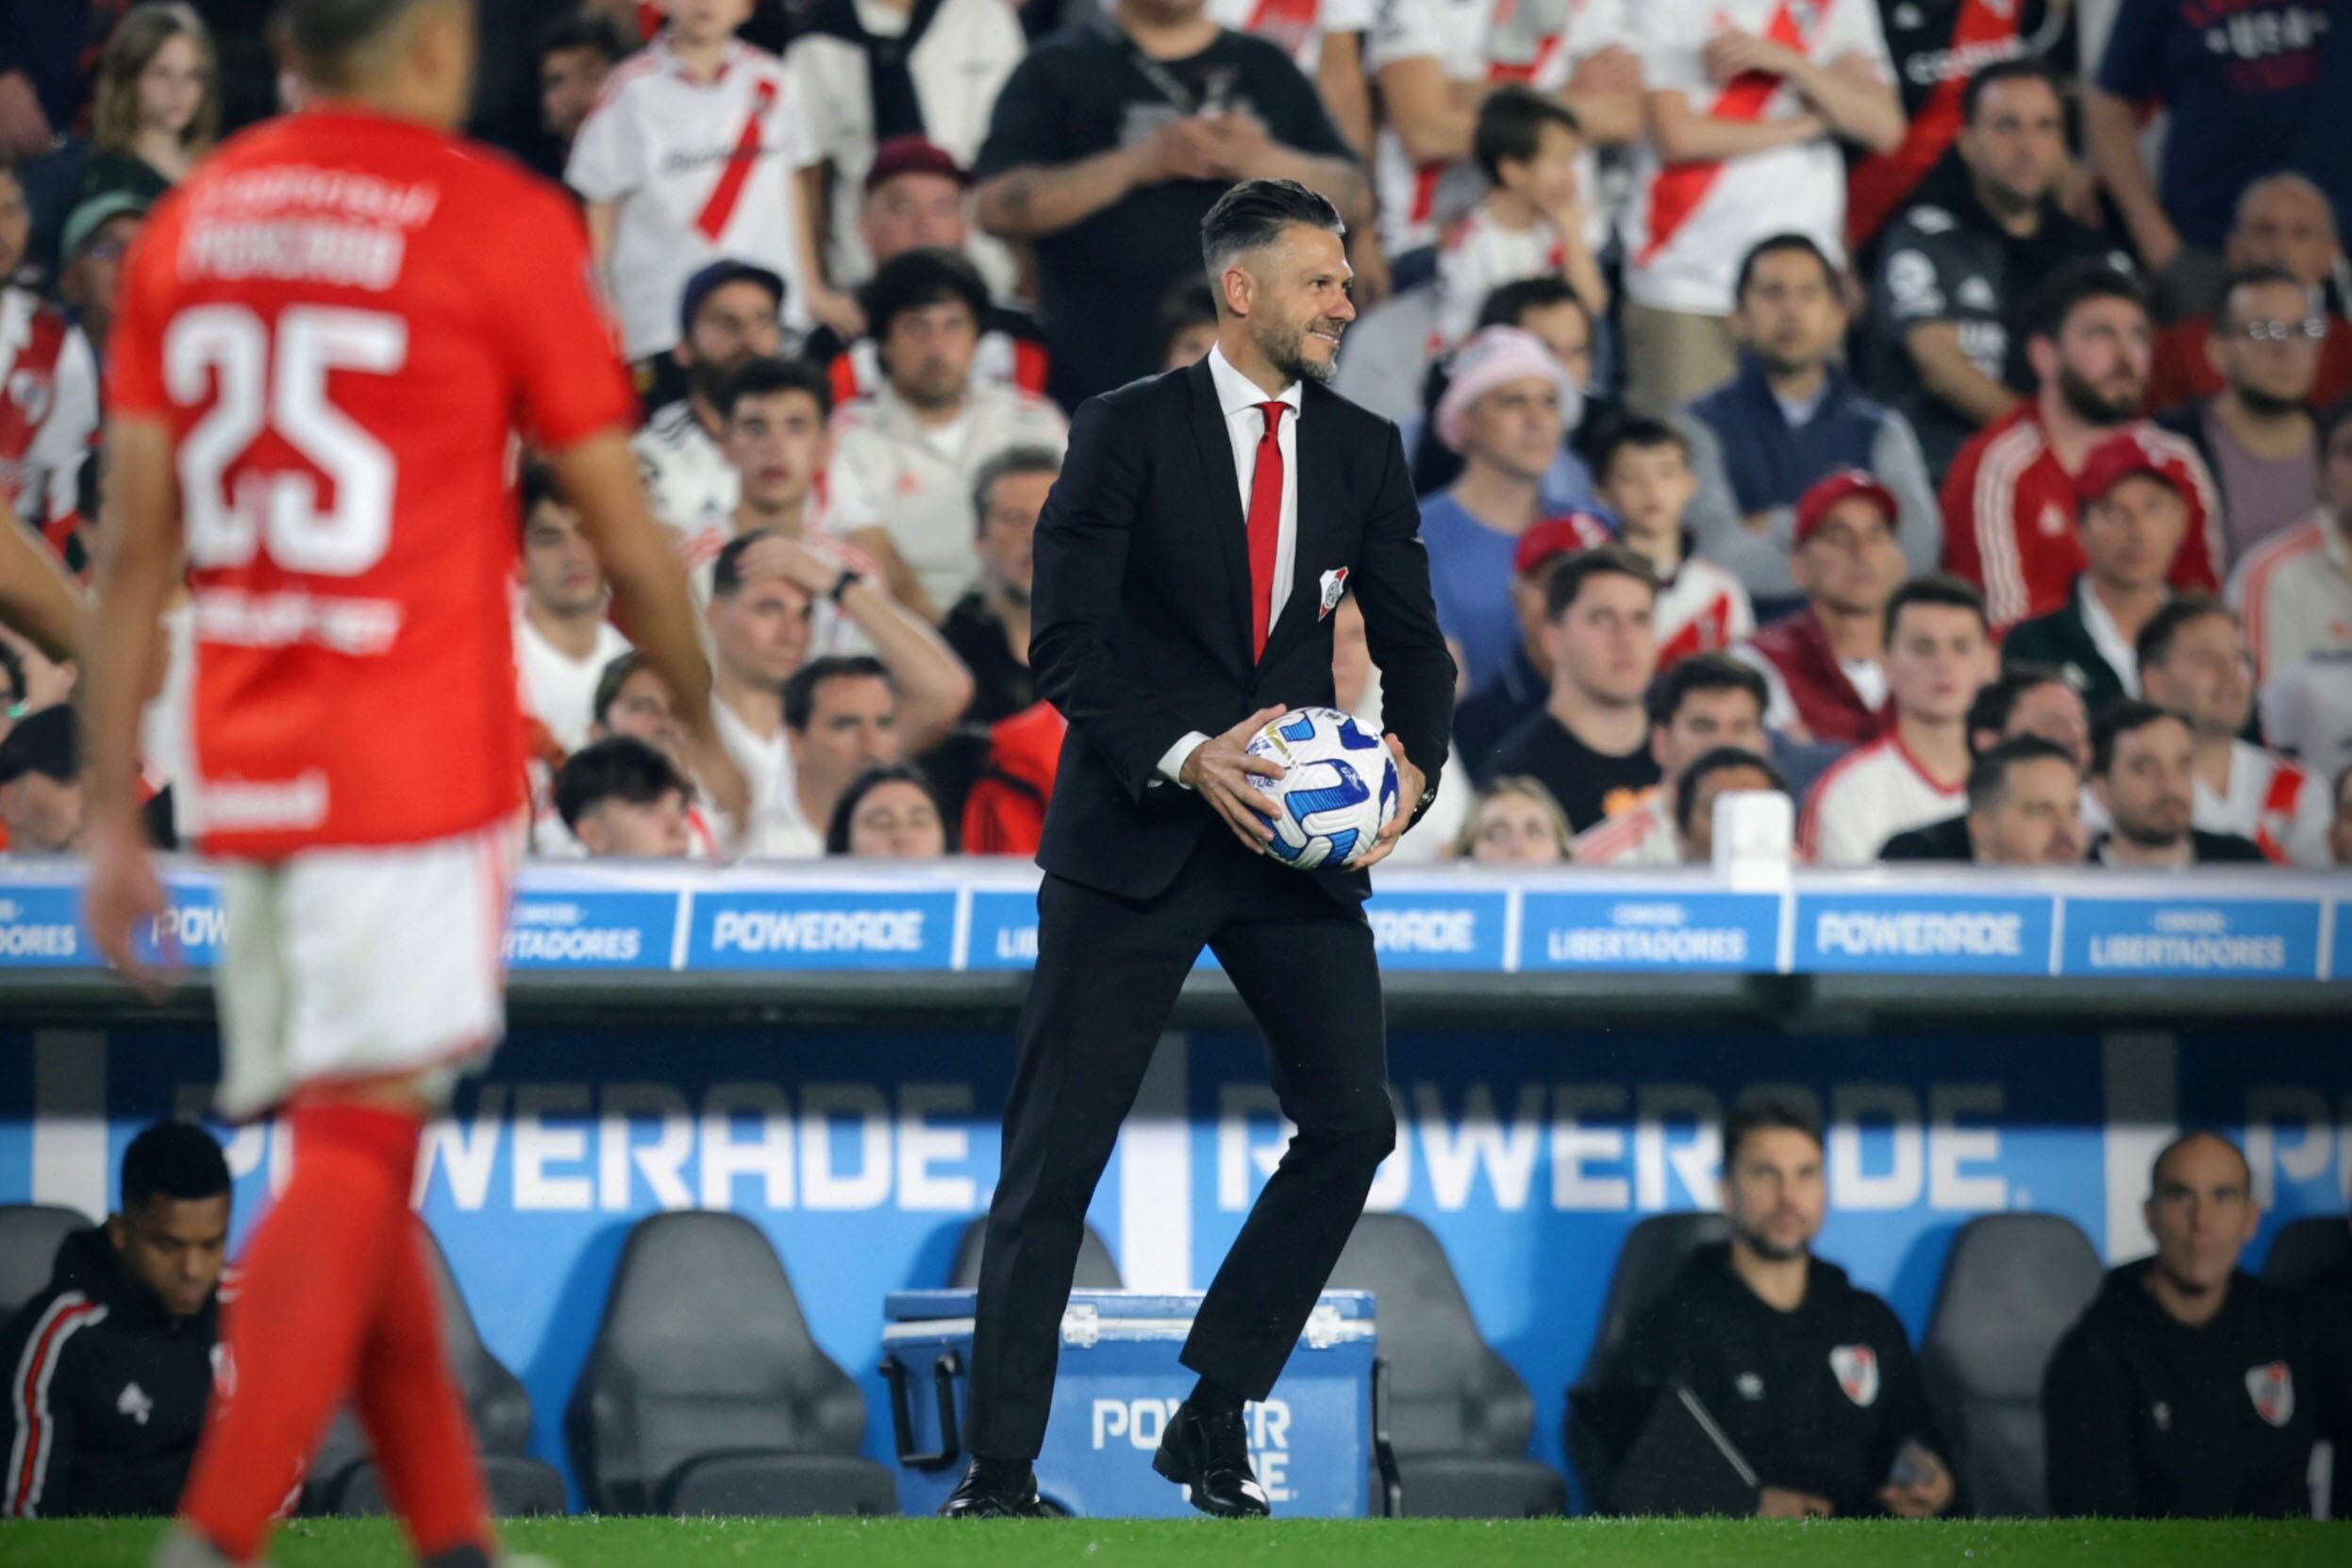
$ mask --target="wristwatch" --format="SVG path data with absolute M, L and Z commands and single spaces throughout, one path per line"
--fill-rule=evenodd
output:
M 840 606 L 844 595 L 851 588 L 863 580 L 861 575 L 852 568 L 843 567 L 826 595 L 827 600 L 836 607 Z

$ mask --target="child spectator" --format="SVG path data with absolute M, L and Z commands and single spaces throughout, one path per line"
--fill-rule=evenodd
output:
M 1620 542 L 1649 561 L 1660 584 L 1654 622 L 1660 671 L 1691 655 L 1726 648 L 1751 636 L 1756 628 L 1749 596 L 1738 578 L 1716 563 L 1693 554 L 1685 514 L 1699 491 L 1686 437 L 1673 425 L 1644 417 L 1625 421 L 1606 438 L 1600 453 L 1598 477 L 1601 499 L 1621 522 Z
M 1579 186 L 1578 163 L 1584 142 L 1576 116 L 1559 101 L 1515 83 L 1496 89 L 1479 111 L 1472 156 L 1491 185 L 1475 208 L 1444 236 L 1438 258 L 1438 336 L 1448 346 L 1469 333 L 1484 301 L 1498 287 L 1536 275 L 1560 275 L 1594 310 L 1606 308 L 1608 289 L 1587 237 L 1590 194 Z

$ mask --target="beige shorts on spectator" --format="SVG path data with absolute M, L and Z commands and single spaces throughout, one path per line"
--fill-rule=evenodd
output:
M 518 822 L 504 819 L 489 827 L 452 839 L 399 846 L 315 848 L 274 863 L 228 861 L 219 875 L 225 932 L 217 975 L 223 1057 L 218 1109 L 233 1121 L 262 1113 L 299 1089 L 362 1077 L 440 1074 L 439 1098 L 465 1066 L 496 1044 L 504 1026 L 504 934 L 523 836 Z

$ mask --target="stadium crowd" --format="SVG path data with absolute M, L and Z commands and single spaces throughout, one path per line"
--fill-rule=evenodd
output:
M 571 187 L 647 412 L 637 446 L 648 490 L 703 602 L 726 740 L 754 795 L 744 822 L 709 809 L 679 753 L 660 676 L 632 659 L 593 555 L 546 474 L 522 466 L 514 635 L 541 854 L 779 858 L 1032 851 L 1065 728 L 1027 674 L 1030 539 L 1080 399 L 1202 354 L 1215 315 L 1193 259 L 1201 214 L 1237 177 L 1297 177 L 1346 213 L 1357 295 L 1339 385 L 1404 427 L 1441 616 L 1462 675 L 1451 787 L 1401 849 L 1407 859 L 1660 866 L 1706 859 L 1712 798 L 1732 788 L 1791 794 L 1801 860 L 2331 864 L 2352 859 L 2352 282 L 2336 222 L 2352 179 L 2321 106 L 2352 92 L 2352 39 L 2322 0 L 2252 0 L 2209 32 L 2176 0 L 1529 3 L 1007 0 L 489 0 L 478 132 Z M 104 365 L 114 279 L 148 212 L 230 127 L 300 104 L 260 3 L 12 6 L 0 34 L 1 496 L 77 577 L 103 549 Z M 16 853 L 72 849 L 79 738 L 62 712 L 0 744 L 0 825 Z M 192 821 L 185 605 L 144 736 L 159 832 Z M 75 675 L 16 638 L 0 654 L 8 725 L 64 701 Z M 1349 708 L 1376 724 L 1380 684 L 1358 637 L 1343 636 L 1337 682 Z

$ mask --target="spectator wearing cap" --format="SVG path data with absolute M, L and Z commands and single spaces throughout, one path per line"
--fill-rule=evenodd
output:
M 1798 850 L 1811 863 L 1831 868 L 1870 865 L 1892 837 L 1946 817 L 1960 806 L 1971 759 L 1967 717 L 1979 690 L 1994 676 L 1997 657 L 1981 599 L 1971 586 L 1947 576 L 1934 575 L 1907 582 L 1887 603 L 1884 661 L 1893 718 L 1879 739 L 1850 753 L 1822 775 L 1806 797 L 1798 830 Z
M 1602 437 L 1617 421 L 1613 407 L 1595 391 L 1596 342 L 1593 317 L 1574 289 L 1561 277 L 1548 274 L 1502 285 L 1488 294 L 1480 307 L 1475 329 L 1504 325 L 1521 328 L 1541 340 L 1582 393 L 1581 416 L 1568 422 L 1565 440 L 1540 487 L 1544 513 L 1553 516 L 1598 507 L 1590 463 Z M 1451 485 L 1460 477 L 1464 459 L 1439 438 L 1434 414 L 1452 380 L 1452 356 L 1432 360 L 1424 378 L 1421 412 L 1400 421 L 1400 430 L 1411 459 L 1414 489 L 1425 495 Z
M 97 194 L 77 204 L 66 220 L 61 238 L 62 271 L 58 292 L 103 369 L 124 256 L 142 229 L 149 208 L 145 200 L 126 191 Z
M 2352 324 L 2326 302 L 2329 285 L 2337 283 L 2346 263 L 2335 212 L 2323 190 L 2302 175 L 2282 171 L 2253 182 L 2239 200 L 2223 256 L 2230 273 L 2280 266 L 2305 286 L 2328 324 L 2310 400 L 2315 408 L 2324 408 L 2352 393 Z M 2164 325 L 2156 338 L 2146 404 L 2149 412 L 2168 409 L 2221 392 L 2226 382 L 2208 347 L 2216 324 L 2213 312 L 2202 311 Z M 2336 52 L 2352 59 L 2352 46 L 2339 45 Z
M 2093 449 L 2114 435 L 2137 434 L 2185 466 L 2194 488 L 2190 528 L 2170 575 L 2175 588 L 2215 591 L 2224 554 L 2216 496 L 2210 474 L 2188 443 L 2140 418 L 2148 370 L 2150 318 L 2140 285 L 2100 261 L 2081 261 L 2060 270 L 2036 291 L 2026 309 L 2027 351 L 2037 389 L 2033 396 L 1972 438 L 1943 477 L 1942 492 L 1944 568 L 1979 588 L 1996 630 L 2061 608 L 2085 559 L 2074 522 L 2079 508 L 2078 478 Z
M 1689 439 L 1671 424 L 1638 416 L 1619 423 L 1603 440 L 1596 462 L 1601 499 L 1620 523 L 1620 541 L 1648 560 L 1660 585 L 1654 626 L 1660 671 L 1694 654 L 1726 648 L 1751 636 L 1756 628 L 1749 596 L 1737 577 L 1713 561 L 1696 554 L 1687 513 L 1699 486 L 1691 466 Z
M 2265 688 L 2314 656 L 2352 651 L 2352 398 L 2345 398 L 2320 417 L 2317 441 L 2321 454 L 2320 502 L 2308 516 L 2265 541 L 2241 559 L 2228 582 L 2227 599 L 2244 619 L 2258 677 Z
M 2002 644 L 2003 661 L 2054 666 L 2077 686 L 2090 710 L 2096 711 L 2120 697 L 2140 694 L 2135 643 L 2142 630 L 2171 596 L 2167 578 L 2189 526 L 2194 481 L 2177 456 L 2128 432 L 2111 437 L 2092 451 L 2077 477 L 2078 535 L 2086 563 L 2061 608 L 2011 627 Z
M 679 296 L 678 336 L 669 354 L 684 375 L 686 395 L 656 409 L 632 442 L 657 520 L 682 530 L 693 528 L 707 512 L 733 508 L 739 495 L 736 475 L 723 453 L 724 417 L 719 406 L 721 389 L 732 374 L 753 359 L 779 354 L 783 334 L 779 314 L 787 293 L 784 279 L 774 271 L 748 262 L 723 259 L 701 267 L 687 281 Z
M 786 65 L 808 122 L 817 167 L 811 174 L 809 194 L 820 196 L 828 175 L 833 198 L 826 215 L 828 269 L 842 286 L 860 285 L 886 258 L 871 254 L 862 232 L 861 205 L 879 149 L 898 138 L 919 138 L 960 168 L 979 155 L 996 97 L 1028 47 L 1014 8 L 1008 0 L 819 0 L 785 52 Z
M 1768 626 L 1732 652 L 1763 674 L 1770 696 L 1764 723 L 1795 741 L 1855 746 L 1877 740 L 1889 717 L 1883 657 L 1885 607 L 1905 579 L 1906 560 L 1897 542 L 1897 497 L 1865 470 L 1843 469 L 1826 475 L 1805 491 L 1796 505 L 1789 574 L 1805 596 L 1804 607 Z
M 979 569 L 972 487 L 987 461 L 1015 446 L 1041 447 L 1059 455 L 1067 442 L 1067 423 L 1053 404 L 1015 387 L 981 380 L 974 370 L 989 296 L 977 271 L 959 252 L 925 248 L 896 257 L 877 272 L 863 292 L 884 383 L 870 395 L 837 408 L 830 422 L 836 469 L 846 470 L 876 508 L 876 521 L 846 536 L 882 563 L 889 589 L 901 602 L 934 625 L 976 583 Z
M 671 758 L 650 743 L 626 736 L 616 736 L 592 742 L 569 757 L 554 777 L 556 806 L 566 827 L 592 858 L 683 859 L 692 851 L 693 839 L 689 817 L 693 791 Z
M 1686 770 L 1706 754 L 1727 747 L 1750 754 L 1762 753 L 1768 744 L 1762 722 L 1766 695 L 1762 678 L 1751 668 L 1717 652 L 1691 656 L 1656 676 L 1645 698 L 1649 725 L 1648 748 L 1660 773 L 1657 790 L 1639 805 L 1584 830 L 1574 842 L 1572 857 L 1578 864 L 1626 867 L 1660 867 L 1691 862 L 1680 832 L 1679 787 Z
M 2318 498 L 2317 423 L 2310 405 L 2327 326 L 2313 293 L 2283 268 L 2262 268 L 2233 274 L 2225 287 L 2208 342 L 2208 353 L 2225 379 L 2222 391 L 2158 415 L 2158 425 L 2192 442 L 2216 482 L 2229 556 L 2234 560 L 2273 535 L 2310 515 Z
M 1704 752 L 1683 771 L 1674 789 L 1672 806 L 1681 864 L 1709 867 L 1713 861 L 1714 804 L 1722 795 L 1733 793 L 1776 793 L 1788 798 L 1793 792 L 1780 771 L 1760 753 L 1722 744 Z
M 1504 665 L 1488 683 L 1456 705 L 1454 742 L 1475 780 L 1488 777 L 1491 755 L 1503 738 L 1543 709 L 1551 688 L 1551 662 L 1547 648 L 1546 582 L 1550 569 L 1567 556 L 1611 541 L 1607 520 L 1590 512 L 1576 512 L 1537 523 L 1519 538 L 1511 559 L 1510 599 L 1519 637 Z
M 1657 585 L 1645 560 L 1620 545 L 1605 545 L 1571 556 L 1546 576 L 1546 646 L 1552 676 L 1545 706 L 1501 741 L 1489 761 L 1489 776 L 1524 774 L 1543 783 L 1559 801 L 1575 833 L 1639 806 L 1658 785 L 1661 771 L 1650 744 L 1650 722 L 1643 699 L 1656 667 L 1652 625 Z
M 1001 254 L 987 236 L 974 234 L 967 215 L 967 172 L 945 150 L 911 133 L 884 141 L 867 169 L 857 230 L 866 254 L 865 275 L 909 251 L 930 248 L 965 252 L 986 275 L 991 257 Z M 1029 312 L 993 296 L 987 307 L 975 360 L 975 375 L 982 381 L 1010 385 L 1039 396 L 1045 393 L 1049 359 L 1043 327 Z M 820 325 L 804 341 L 803 355 L 828 371 L 837 405 L 869 394 L 882 385 L 883 376 L 871 330 L 846 343 L 830 327 Z M 992 295 L 1002 295 L 1004 286 L 991 278 Z
M 209 30 L 192 7 L 178 0 L 147 0 L 125 12 L 100 53 L 91 124 L 92 150 L 84 163 L 75 200 L 76 209 L 105 194 L 134 197 L 142 210 L 184 180 L 210 145 L 219 126 L 220 108 L 213 43 Z
M 2011 663 L 1979 692 L 1966 717 L 1974 791 L 1977 762 L 1993 749 L 2013 741 L 2031 739 L 2057 747 L 2072 763 L 2077 790 L 2076 819 L 2083 825 L 2098 820 L 2086 780 L 2091 759 L 2088 714 L 2077 690 L 2055 667 Z M 1976 858 L 1966 812 L 1891 836 L 1877 857 L 1884 861 L 1939 860 L 1960 861 Z M 2081 859 L 2082 844 L 2078 836 L 2075 859 Z
M 58 855 L 76 853 L 80 848 L 85 818 L 84 761 L 75 709 L 60 705 L 42 709 L 18 721 L 0 743 L 0 829 L 5 831 L 7 847 L 14 854 Z
M 2191 720 L 2177 711 L 2149 701 L 2127 697 L 2096 715 L 2093 724 L 2093 837 L 2089 857 L 2095 864 L 2134 869 L 2181 869 L 2206 863 L 2263 864 L 2268 858 L 2259 844 L 2240 834 L 2210 830 L 2196 825 L 2196 738 Z
M 530 162 L 550 177 L 560 179 L 578 131 L 595 103 L 609 74 L 636 46 L 611 14 L 588 8 L 564 16 L 540 37 L 535 55 L 541 136 L 531 149 Z
M 2275 752 L 2244 739 L 2254 707 L 2252 670 L 2240 620 L 2224 603 L 2208 595 L 2191 594 L 2173 600 L 2153 615 L 2136 642 L 2143 696 L 2183 717 L 2194 737 L 2194 826 L 2203 830 L 2244 836 L 2275 863 L 2310 867 L 2329 864 L 2327 836 L 2331 809 L 2325 779 Z
M 1352 223 L 1369 213 L 1369 187 L 1310 84 L 1278 45 L 1219 26 L 1200 0 L 1113 0 L 1099 26 L 1073 26 L 1037 44 L 997 95 L 989 134 L 974 166 L 979 221 L 992 233 L 1033 246 L 1040 302 L 1054 345 L 1049 392 L 1063 409 L 1159 368 L 1161 346 L 1154 306 L 1179 278 L 1200 271 L 1200 223 L 1226 188 L 1247 178 L 1292 178 L 1317 190 Z
M 1767 619 L 1790 607 L 1799 590 L 1788 574 L 1796 502 L 1822 476 L 1848 467 L 1869 472 L 1898 500 L 1897 543 L 1914 574 L 1933 567 L 1941 545 L 1933 487 L 1914 435 L 1906 420 L 1863 393 L 1837 360 L 1848 321 L 1838 270 L 1821 244 L 1802 234 L 1777 234 L 1758 242 L 1742 260 L 1733 290 L 1731 329 L 1742 349 L 1733 378 L 1686 406 L 1677 421 L 1691 442 L 1692 465 L 1701 483 L 1689 516 L 1698 552 L 1735 573 Z
M 584 198 L 595 262 L 621 323 L 625 353 L 642 362 L 671 351 L 685 334 L 678 303 L 687 281 L 714 260 L 732 259 L 762 267 L 778 277 L 789 325 L 803 331 L 819 320 L 851 333 L 859 324 L 855 302 L 826 288 L 816 242 L 818 219 L 804 197 L 803 171 L 818 164 L 806 103 L 781 59 L 733 36 L 750 12 L 752 0 L 670 7 L 667 25 L 652 43 L 612 72 L 575 140 L 564 178 Z
M 1441 626 L 1454 644 L 1469 689 L 1480 690 L 1503 669 L 1522 637 L 1510 596 L 1511 562 L 1520 539 L 1544 516 L 1541 486 L 1580 409 L 1580 392 L 1566 371 L 1535 336 L 1514 326 L 1490 326 L 1474 335 L 1454 357 L 1452 376 L 1433 420 L 1442 442 L 1463 458 L 1462 475 L 1446 490 L 1422 498 L 1422 529 Z

